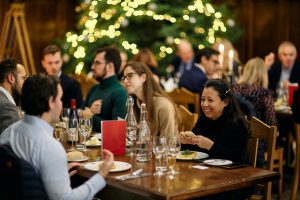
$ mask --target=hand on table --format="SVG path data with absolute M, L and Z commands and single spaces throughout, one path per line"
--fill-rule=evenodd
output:
M 114 162 L 114 158 L 113 154 L 109 150 L 103 149 L 101 153 L 103 155 L 101 155 L 103 162 L 99 170 L 99 174 L 103 177 L 105 178 L 109 172 L 110 170 L 113 166 Z

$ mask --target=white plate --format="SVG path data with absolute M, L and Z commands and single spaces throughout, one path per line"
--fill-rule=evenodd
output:
M 87 161 L 89 158 L 86 156 L 84 156 L 79 159 L 72 160 L 68 160 L 68 162 L 80 162 Z
M 176 159 L 181 160 L 190 160 L 199 159 L 203 159 L 208 157 L 210 156 L 206 153 L 200 152 L 196 152 L 196 154 L 197 154 L 195 158 L 186 158 L 181 156 L 182 152 L 183 152 L 185 151 L 181 151 L 177 154 Z M 195 152 L 194 150 L 193 152 Z
M 209 160 L 205 160 L 203 163 L 208 165 L 215 166 L 223 166 L 232 164 L 233 162 L 229 160 L 219 159 L 207 159 Z
M 114 161 L 114 162 L 115 167 L 109 171 L 112 172 L 118 172 L 127 170 L 131 168 L 131 164 L 124 162 L 118 161 Z M 93 162 L 85 164 L 84 167 L 85 168 L 89 170 L 95 171 L 99 171 L 99 165 L 104 161 L 96 161 L 98 162 Z

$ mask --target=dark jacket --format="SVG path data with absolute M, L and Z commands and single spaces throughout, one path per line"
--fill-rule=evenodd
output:
M 81 87 L 78 81 L 74 79 L 69 77 L 66 75 L 62 73 L 60 76 L 61 85 L 63 90 L 63 94 L 62 99 L 64 109 L 65 108 L 69 108 L 71 99 L 76 99 L 76 104 L 77 108 L 80 108 L 82 106 L 83 102 L 83 96 L 82 92 Z

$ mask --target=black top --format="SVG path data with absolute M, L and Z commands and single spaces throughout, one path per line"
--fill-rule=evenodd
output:
M 204 136 L 212 140 L 214 143 L 210 150 L 201 149 L 198 145 L 182 145 L 182 149 L 187 149 L 191 150 L 204 152 L 208 153 L 210 158 L 228 159 L 234 162 L 246 162 L 247 158 L 246 156 L 249 133 L 248 129 L 243 122 L 236 123 L 235 125 L 230 125 L 225 121 L 227 121 L 224 116 L 222 116 L 215 120 L 208 119 L 203 113 L 199 118 L 192 131 L 195 134 Z

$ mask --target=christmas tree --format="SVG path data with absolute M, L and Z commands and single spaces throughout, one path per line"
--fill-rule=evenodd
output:
M 74 32 L 67 32 L 65 39 L 62 43 L 64 54 L 64 59 L 67 66 L 67 71 L 74 71 L 79 74 L 82 70 L 88 72 L 95 55 L 96 49 L 103 46 L 113 45 L 127 52 L 129 56 L 138 53 L 140 47 L 148 47 L 154 52 L 161 68 L 165 68 L 174 55 L 177 45 L 182 37 L 193 43 L 195 49 L 200 49 L 206 46 L 209 46 L 224 36 L 234 42 L 240 37 L 241 31 L 229 14 L 231 14 L 225 4 L 214 6 L 207 0 L 196 0 L 192 1 L 182 0 L 85 0 L 80 2 L 75 11 L 80 14 L 77 27 L 78 30 Z M 224 21 L 227 21 L 226 27 Z

